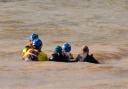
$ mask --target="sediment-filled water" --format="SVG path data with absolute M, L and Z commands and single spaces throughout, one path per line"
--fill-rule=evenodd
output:
M 0 89 L 128 89 L 128 76 L 127 78 L 128 71 L 128 59 L 127 55 L 128 51 L 128 41 L 127 43 L 128 35 L 128 18 L 127 20 L 128 13 L 127 0 L 0 0 L 0 62 Z M 33 32 L 38 33 L 40 38 L 43 42 L 44 45 L 42 49 L 49 56 L 56 45 L 62 45 L 65 41 L 71 43 L 72 47 L 72 53 L 76 56 L 80 52 L 83 45 L 88 45 L 90 49 L 90 53 L 93 53 L 96 58 L 101 64 L 81 63 L 83 62 L 73 63 L 47 62 L 25 62 L 21 60 L 21 51 L 28 39 L 28 36 Z

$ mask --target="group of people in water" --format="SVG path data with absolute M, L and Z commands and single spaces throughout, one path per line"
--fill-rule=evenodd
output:
M 32 33 L 29 38 L 29 40 L 24 48 L 23 47 L 22 54 L 22 59 L 26 61 L 50 61 L 65 62 L 87 62 L 94 63 L 98 64 L 99 62 L 94 58 L 92 54 L 90 56 L 89 54 L 89 50 L 88 46 L 84 46 L 81 53 L 77 55 L 77 56 L 78 57 L 74 58 L 72 53 L 71 52 L 71 45 L 67 42 L 66 42 L 61 46 L 59 45 L 54 48 L 53 52 L 50 57 L 46 56 L 48 55 L 44 53 L 41 49 L 43 45 L 43 44 L 38 35 L 39 34 L 33 33 Z

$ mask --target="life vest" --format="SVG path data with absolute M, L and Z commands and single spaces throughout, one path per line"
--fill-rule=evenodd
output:
M 34 60 L 37 61 L 47 61 L 48 60 L 47 56 L 44 52 L 40 51 L 42 52 L 38 52 L 38 50 L 32 49 L 28 49 L 30 50 L 26 51 L 25 47 L 23 51 L 25 52 L 23 56 L 23 58 L 24 60 L 27 56 L 28 60 L 29 58 Z
M 32 49 L 32 48 L 28 50 L 23 57 L 25 58 L 23 59 L 27 58 L 32 61 L 38 61 L 38 52 L 39 54 L 38 50 L 34 49 Z
M 26 43 L 26 45 L 22 50 L 22 57 L 24 57 L 28 50 L 32 48 L 33 48 L 32 43 L 30 40 Z
M 41 52 L 38 53 L 38 61 L 47 61 L 48 59 L 47 54 L 45 54 L 45 53 L 41 51 Z
M 33 48 L 30 46 L 25 46 L 22 50 L 22 58 L 30 48 Z

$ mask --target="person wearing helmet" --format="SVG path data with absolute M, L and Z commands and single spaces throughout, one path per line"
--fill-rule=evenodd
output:
M 40 39 L 39 38 L 37 33 L 33 33 L 29 36 L 29 40 L 27 44 L 26 45 L 26 46 L 30 46 L 31 48 L 32 45 L 32 41 L 36 39 Z
M 23 49 L 22 52 L 22 56 L 24 56 L 27 51 L 31 48 L 34 46 L 32 46 L 32 42 L 34 39 L 38 39 L 39 38 L 38 35 L 39 34 L 33 33 L 29 36 L 29 40 L 26 45 Z
M 32 41 L 32 44 L 33 48 L 39 51 L 41 51 L 42 45 L 42 41 L 40 39 L 36 39 Z
M 37 50 L 38 50 L 38 57 L 37 55 L 38 61 L 47 61 L 48 60 L 47 55 L 48 54 L 46 54 L 42 51 L 41 50 L 43 44 L 41 40 L 39 39 L 35 39 L 33 42 L 33 48 Z
M 69 62 L 69 60 L 67 56 L 63 53 L 62 48 L 62 47 L 58 45 L 58 46 L 55 47 L 53 52 L 50 58 L 49 57 L 49 61 L 53 61 L 64 62 Z
M 28 50 L 25 54 L 23 58 L 24 58 L 25 61 L 46 61 L 47 59 L 47 55 L 43 52 L 41 51 L 42 45 L 42 41 L 40 39 L 36 39 L 32 41 L 32 45 L 33 47 Z
M 71 53 L 71 45 L 69 43 L 65 42 L 62 47 L 64 54 L 69 57 L 69 60 L 74 59 L 72 54 Z
M 75 60 L 78 62 L 78 61 L 83 62 L 87 62 L 99 64 L 99 63 L 93 56 L 93 54 L 89 55 L 89 50 L 88 46 L 84 46 L 82 50 L 82 53 L 78 54 Z

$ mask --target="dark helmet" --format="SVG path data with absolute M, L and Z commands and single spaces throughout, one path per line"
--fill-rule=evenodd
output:
M 39 49 L 42 47 L 42 41 L 40 39 L 36 39 L 32 41 L 32 46 L 33 44 L 34 48 Z
M 65 42 L 62 47 L 65 52 L 70 52 L 71 50 L 71 45 L 69 43 Z
M 54 52 L 57 53 L 61 53 L 62 51 L 62 47 L 58 45 L 58 46 L 55 47 Z
M 34 33 L 32 33 L 29 38 L 29 40 L 34 41 L 32 40 L 38 39 L 38 34 Z

